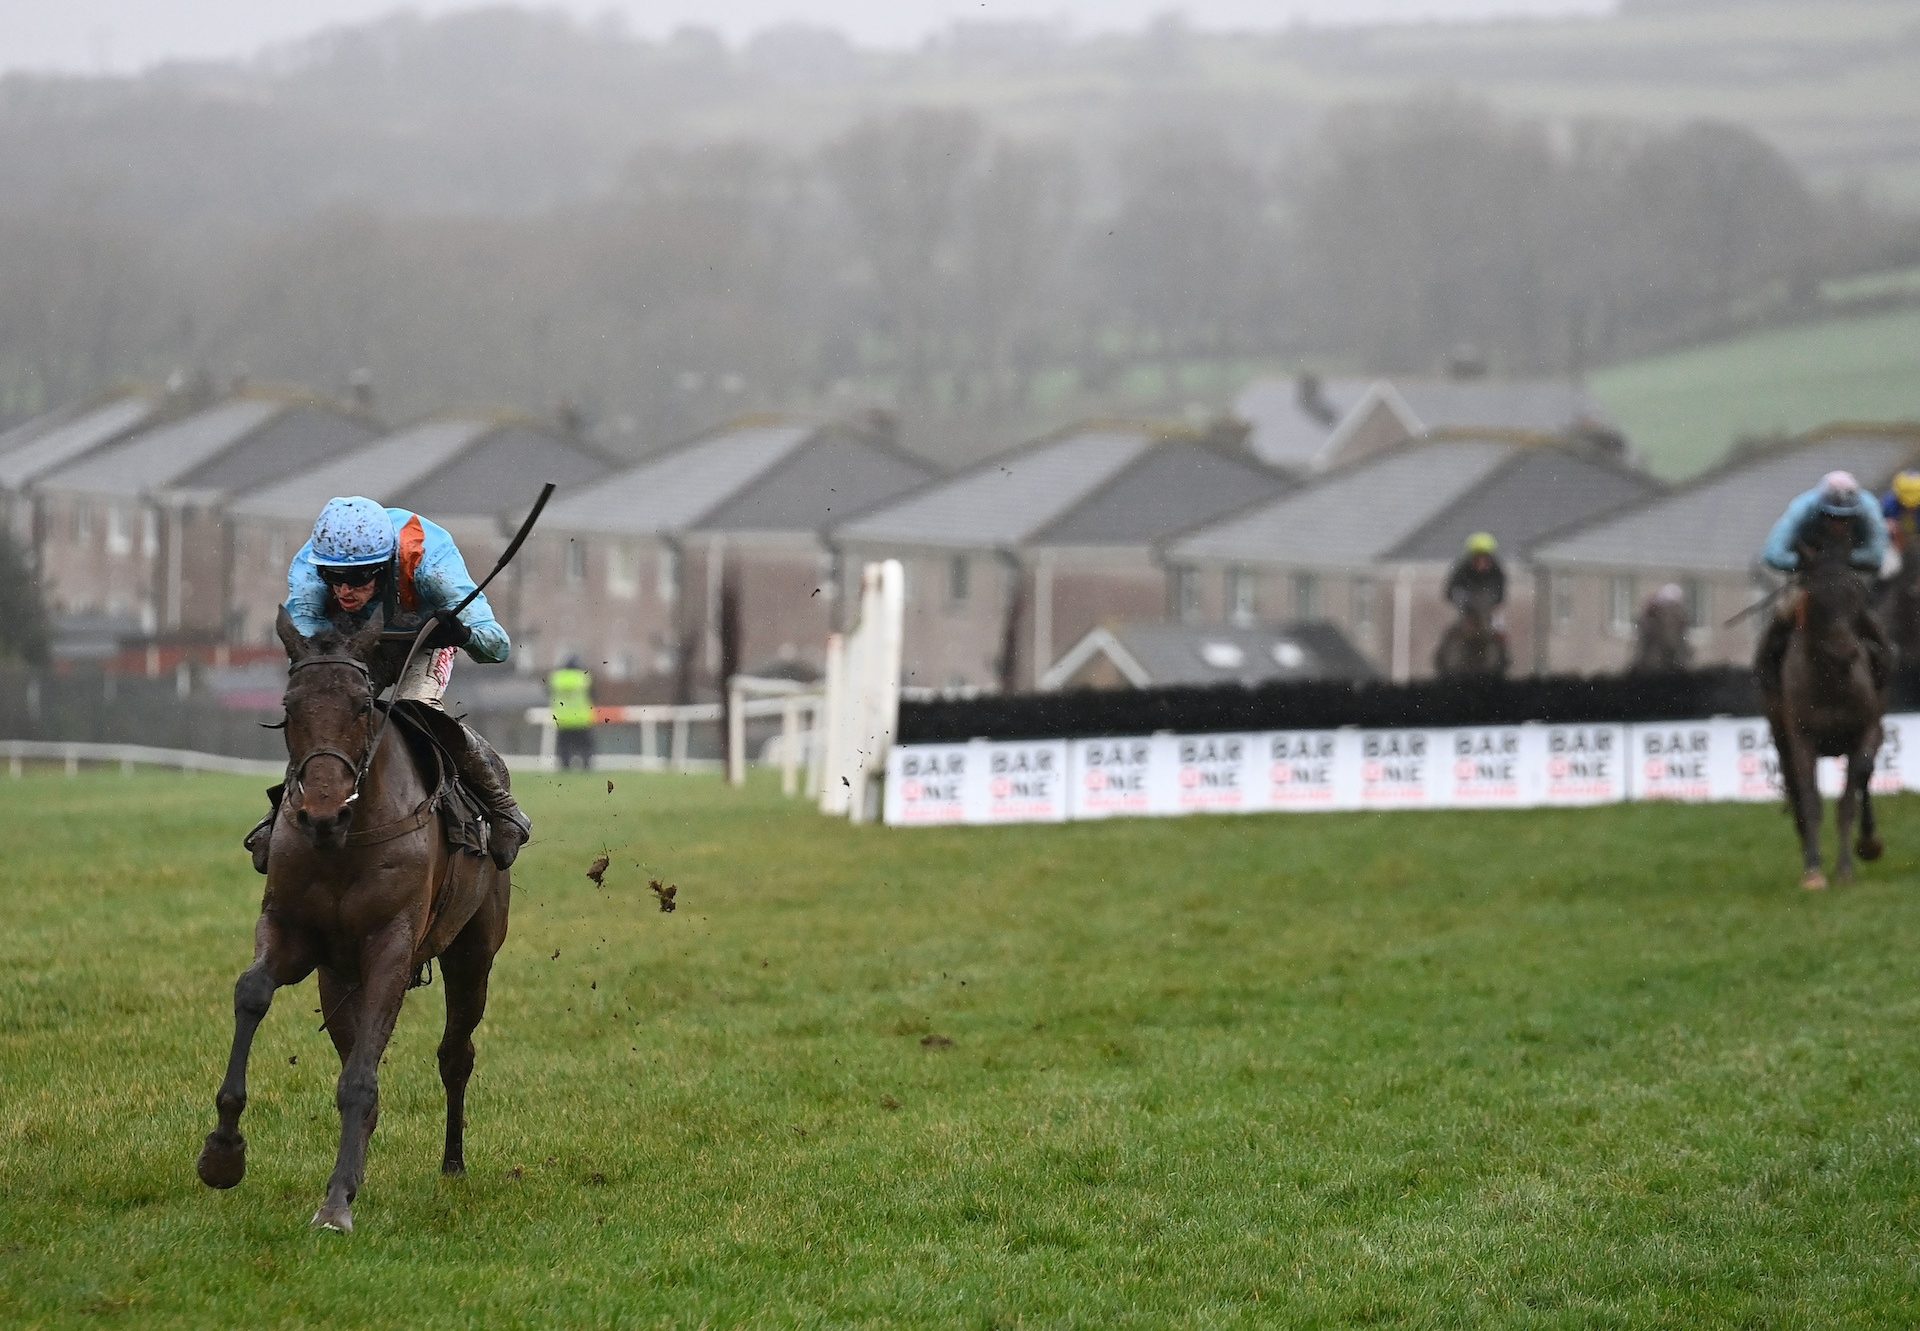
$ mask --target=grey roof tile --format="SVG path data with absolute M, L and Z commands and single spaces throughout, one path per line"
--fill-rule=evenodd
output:
M 248 517 L 311 520 L 330 498 L 342 495 L 363 494 L 389 503 L 402 488 L 447 463 L 494 425 L 488 417 L 462 415 L 436 418 L 379 438 L 277 482 L 254 490 L 229 505 L 232 513 Z
M 1173 439 L 1159 442 L 1032 538 L 1030 543 L 1039 547 L 1148 545 L 1290 488 L 1292 483 L 1279 473 L 1195 441 Z
M 328 408 L 297 403 L 277 411 L 230 447 L 163 485 L 175 498 L 188 501 L 211 502 L 305 471 L 362 445 L 379 432 L 369 421 Z
M 1252 426 L 1247 447 L 1266 464 L 1304 472 L 1315 465 L 1339 421 L 1359 404 L 1374 381 L 1366 378 L 1334 378 L 1318 380 L 1318 395 L 1328 408 L 1325 414 L 1313 412 L 1303 405 L 1300 382 L 1293 378 L 1259 380 L 1247 386 L 1234 401 L 1233 414 Z
M 830 429 L 819 433 L 729 497 L 699 520 L 696 529 L 709 532 L 766 533 L 818 532 L 890 500 L 931 480 L 937 473 L 931 466 L 889 448 Z
M 1019 546 L 1130 464 L 1154 443 L 1156 433 L 1146 428 L 1093 428 L 1073 432 L 992 458 L 944 482 L 938 483 L 834 529 L 841 539 L 861 542 L 977 548 Z
M 522 422 L 505 422 L 481 434 L 452 460 L 422 471 L 397 491 L 398 505 L 439 518 L 521 514 L 547 481 L 556 484 L 556 501 L 608 474 L 614 467 L 610 461 L 578 441 Z
M 1539 434 L 1564 434 L 1580 423 L 1609 424 L 1611 419 L 1599 403 L 1578 386 L 1566 380 L 1391 380 L 1393 389 L 1416 416 L 1426 432 L 1461 430 L 1510 430 Z
M 1753 567 L 1771 527 L 1794 496 L 1814 486 L 1828 470 L 1849 469 L 1866 485 L 1880 488 L 1917 453 L 1913 436 L 1839 434 L 1811 439 L 1733 462 L 1661 497 L 1542 544 L 1533 552 L 1536 561 L 1557 566 L 1586 564 L 1610 568 L 1742 572 Z
M 1386 558 L 1397 560 L 1451 560 L 1460 553 L 1468 536 L 1482 530 L 1495 536 L 1504 554 L 1520 555 L 1545 536 L 1660 493 L 1664 487 L 1645 474 L 1580 455 L 1569 449 L 1549 446 L 1528 446 L 1473 490 L 1390 552 Z
M 1373 563 L 1441 514 L 1523 446 L 1510 442 L 1468 440 L 1415 443 L 1329 474 L 1279 498 L 1196 531 L 1168 545 L 1167 555 L 1174 560 L 1214 560 L 1290 566 L 1355 567 Z
M 45 422 L 45 427 L 28 433 L 22 426 L 13 445 L 0 455 L 0 489 L 19 489 L 67 465 L 153 419 L 161 407 L 155 398 L 142 394 L 128 394 L 62 419 Z
M 549 530 L 634 535 L 683 531 L 698 524 L 719 505 L 766 472 L 813 435 L 815 426 L 786 423 L 731 427 L 610 475 L 550 505 L 543 525 Z

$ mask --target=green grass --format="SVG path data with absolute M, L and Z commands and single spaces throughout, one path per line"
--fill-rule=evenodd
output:
M 1660 473 L 1673 479 L 1691 475 L 1714 463 L 1741 436 L 1797 432 L 1835 421 L 1920 421 L 1920 309 L 1780 329 L 1609 368 L 1593 374 L 1592 389 Z
M 194 1180 L 259 888 L 235 841 L 260 801 L 247 781 L 106 774 L 0 783 L 8 851 L 0 861 L 0 1321 L 10 1325 L 803 1326 L 1911 1326 L 1920 1320 L 1920 995 L 1919 800 L 1889 804 L 1890 856 L 1849 891 L 1799 893 L 1788 829 L 1773 809 L 1637 807 L 1565 813 L 1336 815 L 910 832 L 849 828 L 755 790 L 670 778 L 532 779 L 525 790 L 542 837 L 523 859 L 472 1090 L 466 1180 L 438 1178 L 437 989 L 414 993 L 383 1077 L 383 1116 L 351 1238 L 309 1232 L 337 1135 L 332 1058 L 309 983 L 280 997 L 255 1049 L 247 1182 L 216 1194 Z M 660 915 L 644 885 L 656 873 L 680 884 L 681 911 Z M 582 875 L 603 847 L 614 855 L 604 892 Z

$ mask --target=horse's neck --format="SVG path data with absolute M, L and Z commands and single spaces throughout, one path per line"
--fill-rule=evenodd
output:
M 405 811 L 415 806 L 426 794 L 425 787 L 409 746 L 398 722 L 389 720 L 384 726 L 362 787 L 362 796 L 372 808 Z

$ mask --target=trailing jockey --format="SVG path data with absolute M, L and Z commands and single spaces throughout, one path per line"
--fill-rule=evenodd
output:
M 394 689 L 394 696 L 439 708 L 460 648 L 478 662 L 505 662 L 512 647 L 507 633 L 495 618 L 484 593 L 476 596 L 457 617 L 452 609 L 477 590 L 458 549 L 447 530 L 409 510 L 385 507 L 363 496 L 329 500 L 317 520 L 310 540 L 295 554 L 288 572 L 288 610 L 298 630 L 308 638 L 335 626 L 335 620 L 364 622 L 379 604 L 389 625 L 402 615 L 419 615 L 437 621 Z M 503 764 L 487 742 L 469 726 L 459 723 L 441 729 L 464 740 L 450 755 L 460 779 L 485 808 L 489 830 L 489 853 L 499 867 L 507 869 L 531 834 L 531 824 L 509 793 Z M 256 868 L 265 874 L 272 826 L 279 802 L 277 789 L 270 793 L 276 808 L 245 838 Z M 418 629 L 390 632 L 392 640 L 411 642 Z
M 1882 503 L 1882 512 L 1893 546 L 1904 558 L 1915 549 L 1916 536 L 1920 534 L 1920 471 L 1903 470 L 1896 474 Z
M 1506 573 L 1497 555 L 1497 541 L 1491 533 L 1478 532 L 1468 537 L 1462 554 L 1450 570 L 1445 587 L 1445 597 L 1456 609 L 1464 611 L 1469 605 L 1478 604 L 1487 610 L 1492 628 L 1504 639 L 1504 626 L 1500 612 L 1506 593 Z
M 1802 550 L 1821 551 L 1843 542 L 1851 566 L 1862 574 L 1878 578 L 1887 560 L 1889 546 L 1888 529 L 1880 506 L 1848 471 L 1829 472 L 1818 485 L 1793 499 L 1771 531 L 1761 557 L 1767 566 L 1789 575 L 1800 570 Z M 1781 666 L 1800 608 L 1801 596 L 1797 590 L 1781 596 L 1756 652 L 1755 665 L 1762 688 L 1770 692 L 1778 688 Z M 1855 628 L 1870 653 L 1876 682 L 1883 687 L 1891 672 L 1896 653 L 1876 615 L 1863 609 Z

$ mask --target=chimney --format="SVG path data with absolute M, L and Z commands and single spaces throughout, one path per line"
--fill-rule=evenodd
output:
M 1330 427 L 1336 423 L 1339 415 L 1324 395 L 1322 382 L 1315 372 L 1302 370 L 1296 377 L 1296 400 L 1301 410 L 1317 422 Z

